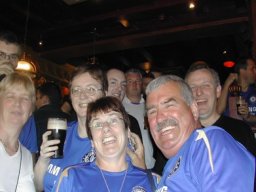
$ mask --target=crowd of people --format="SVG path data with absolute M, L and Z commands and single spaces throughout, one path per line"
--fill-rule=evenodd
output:
M 16 36 L 12 32 L 2 31 L 0 35 L 0 185 L 0 191 L 16 192 L 51 191 L 114 191 L 118 192 L 125 191 L 169 192 L 176 191 L 228 191 L 253 192 L 255 185 L 255 168 L 256 140 L 254 135 L 256 124 L 256 90 L 255 86 L 256 76 L 256 62 L 251 58 L 242 59 L 236 62 L 235 73 L 230 74 L 222 87 L 218 73 L 203 61 L 192 63 L 183 79 L 175 75 L 165 74 L 155 77 L 153 73 L 144 73 L 139 69 L 132 68 L 126 71 L 116 68 L 111 68 L 104 71 L 99 64 L 86 64 L 76 67 L 71 77 L 69 85 L 70 93 L 63 101 L 59 85 L 55 82 L 46 82 L 38 86 L 33 81 L 32 77 L 23 72 L 14 71 L 22 51 Z M 53 130 L 47 130 L 48 118 L 65 118 L 68 122 L 62 158 L 52 158 L 58 148 L 59 139 L 50 139 Z M 242 88 L 237 96 L 231 95 L 229 89 L 234 81 Z M 243 98 L 243 104 L 238 106 L 237 102 L 238 98 Z

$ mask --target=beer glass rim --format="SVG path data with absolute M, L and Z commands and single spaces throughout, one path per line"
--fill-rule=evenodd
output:
M 49 117 L 48 120 L 49 122 L 50 119 L 55 120 L 60 120 L 67 121 L 67 119 L 66 118 L 58 117 Z
M 56 125 L 54 126 L 59 125 L 57 129 L 66 130 L 67 128 L 67 120 L 66 118 L 62 118 L 56 117 L 57 118 L 53 117 L 49 117 L 51 118 L 48 118 L 47 127 L 48 130 L 56 129 L 51 127 L 55 124 Z

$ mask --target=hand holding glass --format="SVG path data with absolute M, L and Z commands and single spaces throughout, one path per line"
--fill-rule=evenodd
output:
M 240 96 L 237 98 L 237 104 L 236 102 L 237 108 L 237 114 L 240 115 L 248 115 L 248 110 L 244 110 L 248 108 L 248 106 L 245 100 Z
M 48 120 L 47 129 L 52 132 L 51 133 L 48 137 L 49 140 L 60 140 L 60 143 L 58 144 L 58 148 L 55 152 L 55 154 L 50 158 L 55 158 L 53 159 L 59 158 L 63 158 L 63 148 L 66 136 L 67 122 L 67 120 L 63 118 L 49 118 Z

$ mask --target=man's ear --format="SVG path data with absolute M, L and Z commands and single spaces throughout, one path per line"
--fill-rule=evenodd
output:
M 216 95 L 218 99 L 220 97 L 222 88 L 221 85 L 218 85 L 216 88 Z
M 196 101 L 193 101 L 191 105 L 190 106 L 191 110 L 195 120 L 197 121 L 199 117 L 199 112 L 198 107 Z

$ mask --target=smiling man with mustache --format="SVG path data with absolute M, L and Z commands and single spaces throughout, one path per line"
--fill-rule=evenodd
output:
M 164 169 L 161 180 L 157 188 L 157 192 L 173 192 L 188 191 L 193 192 L 224 191 L 237 191 L 242 192 L 253 191 L 255 172 L 255 157 L 250 153 L 230 135 L 221 128 L 212 126 L 202 129 L 198 120 L 199 116 L 199 112 L 196 100 L 194 98 L 191 90 L 184 80 L 179 77 L 172 75 L 166 75 L 153 80 L 148 86 L 146 90 L 147 97 L 146 108 L 150 127 L 150 131 L 155 142 L 158 147 L 168 159 L 168 161 Z

